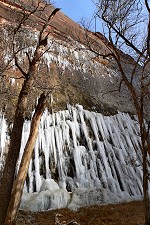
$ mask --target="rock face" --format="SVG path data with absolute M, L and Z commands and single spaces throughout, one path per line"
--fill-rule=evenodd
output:
M 120 80 L 119 74 L 115 63 L 112 59 L 108 61 L 102 57 L 98 57 L 91 49 L 92 49 L 101 54 L 108 52 L 106 46 L 108 42 L 104 36 L 99 33 L 95 34 L 89 31 L 86 31 L 63 14 L 64 13 L 59 12 L 51 21 L 48 30 L 50 32 L 48 40 L 48 50 L 43 56 L 39 64 L 37 75 L 37 79 L 34 84 L 34 87 L 29 100 L 29 113 L 34 108 L 33 99 L 36 101 L 37 96 L 41 90 L 45 90 L 45 88 L 49 88 L 53 89 L 53 104 L 48 106 L 55 111 L 65 109 L 66 104 L 79 104 L 83 105 L 85 109 L 93 110 L 110 115 L 116 113 L 117 110 L 127 112 L 134 112 L 132 104 L 129 100 L 128 102 L 129 97 L 124 87 L 120 94 L 118 91 Z M 12 33 L 13 27 L 15 27 L 20 17 L 21 20 L 20 7 L 26 6 L 26 1 L 18 1 L 17 5 L 10 1 L 0 2 L 0 12 L 2 16 L 0 26 L 1 24 L 1 47 L 5 64 L 11 59 L 12 53 Z M 32 57 L 39 33 L 39 29 L 45 17 L 52 12 L 53 8 L 52 6 L 48 6 L 45 13 L 44 12 L 37 16 L 37 13 L 28 20 L 16 36 L 16 49 L 24 49 L 19 51 L 18 55 L 21 64 L 25 65 L 26 59 L 25 51 Z M 3 102 L 0 107 L 10 112 L 9 119 L 13 114 L 13 109 L 17 100 L 17 94 L 24 79 L 17 79 L 21 77 L 21 75 L 15 67 L 12 67 L 6 74 L 5 80 L 6 84 L 2 84 L 3 96 Z M 133 60 L 130 56 L 123 55 L 126 69 L 129 72 L 133 64 Z M 10 4 L 13 4 L 13 9 L 10 8 Z M 12 104 L 7 104 L 9 100 Z M 15 91 L 16 96 L 12 95 Z M 28 2 L 28 6 L 32 3 Z M 9 88 L 9 95 L 7 92 Z

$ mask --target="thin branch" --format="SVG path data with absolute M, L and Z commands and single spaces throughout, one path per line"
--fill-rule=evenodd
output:
M 136 62 L 135 60 L 135 64 L 131 74 L 131 78 L 130 83 L 132 84 L 133 83 L 133 79 L 136 74 L 136 70 L 139 65 L 138 63 L 139 63 L 141 57 L 139 56 L 137 60 Z
M 50 15 L 47 20 L 47 22 L 45 22 L 45 23 L 40 31 L 39 38 L 39 44 L 40 46 L 40 42 L 43 40 L 42 37 L 43 33 L 49 24 L 50 21 L 60 9 L 61 8 L 55 8 Z
M 26 79 L 27 77 L 27 73 L 23 70 L 21 66 L 19 65 L 18 60 L 16 56 L 16 54 L 14 60 L 15 58 L 15 64 L 20 71 L 23 75 Z
M 122 78 L 119 85 L 119 92 L 121 92 L 121 88 L 124 81 Z
M 103 16 L 102 18 L 104 21 L 105 22 L 120 36 L 126 43 L 127 45 L 131 47 L 134 51 L 141 55 L 142 55 L 142 52 L 131 42 L 119 31 L 115 28 L 111 22 L 109 21 Z
M 25 52 L 27 56 L 29 64 L 30 67 L 31 64 L 31 59 L 28 53 L 29 52 Z
M 150 8 L 147 0 L 145 0 L 145 5 L 149 13 L 150 13 Z

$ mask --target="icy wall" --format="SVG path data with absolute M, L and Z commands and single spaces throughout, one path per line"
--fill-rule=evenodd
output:
M 50 64 L 54 61 L 61 70 L 62 68 L 62 73 L 66 68 L 71 72 L 75 70 L 84 73 L 89 73 L 94 76 L 94 74 L 99 74 L 99 72 L 102 68 L 106 70 L 107 74 L 102 77 L 108 76 L 112 83 L 113 81 L 111 78 L 118 76 L 116 71 L 109 68 L 102 63 L 101 64 L 101 60 L 95 60 L 95 59 L 97 55 L 82 44 L 78 41 L 74 41 L 71 37 L 67 37 L 67 38 L 66 42 L 53 37 L 49 35 L 48 41 L 46 50 L 45 47 L 43 50 L 44 54 L 42 54 L 42 48 L 41 51 L 41 59 L 39 63 L 40 64 L 46 64 L 49 70 L 50 70 Z M 19 63 L 24 63 L 26 58 L 26 52 L 28 52 L 29 56 L 32 58 L 34 54 L 35 48 L 38 41 L 39 32 L 38 31 L 34 32 L 29 31 L 31 30 L 25 30 L 26 34 L 25 38 L 24 43 L 19 41 L 22 37 L 20 38 L 21 34 L 24 36 L 24 33 L 18 34 L 17 38 L 16 36 L 15 48 L 18 53 L 17 55 L 18 57 Z M 6 45 L 4 51 L 4 62 L 7 64 L 12 58 L 12 49 L 11 45 Z M 9 42 L 10 38 L 10 36 L 9 31 L 5 30 L 3 30 L 3 37 L 5 41 Z M 14 65 L 14 60 L 11 61 L 12 65 Z M 15 65 L 14 67 L 15 70 Z
M 69 191 L 73 191 L 77 188 L 85 188 L 100 187 L 105 188 L 119 196 L 126 194 L 130 196 L 137 196 L 142 194 L 142 172 L 140 146 L 139 127 L 136 119 L 132 119 L 128 114 L 122 113 L 112 116 L 104 116 L 98 113 L 86 111 L 82 106 L 77 105 L 76 107 L 70 106 L 66 110 L 51 114 L 47 111 L 45 111 L 40 124 L 38 137 L 36 143 L 33 157 L 30 163 L 27 180 L 25 188 L 28 192 L 40 191 L 43 179 L 56 179 L 60 187 Z M 29 134 L 30 126 L 30 121 L 25 121 L 23 129 L 21 153 L 18 163 L 19 164 L 24 147 Z M 6 137 L 6 123 L 3 117 L 0 117 L 1 128 L 0 132 L 1 140 L 0 145 L 3 150 Z

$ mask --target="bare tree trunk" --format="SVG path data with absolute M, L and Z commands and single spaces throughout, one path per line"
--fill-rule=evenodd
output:
M 143 191 L 144 197 L 145 213 L 145 225 L 150 225 L 150 221 L 149 208 L 149 201 L 148 186 L 148 175 L 147 160 L 147 154 L 144 150 L 143 155 Z
M 46 97 L 43 93 L 40 98 L 33 117 L 32 119 L 30 133 L 27 143 L 25 147 L 24 153 L 22 159 L 17 177 L 14 183 L 11 195 L 11 198 L 7 212 L 7 213 L 4 225 L 10 225 L 15 224 L 15 222 L 20 203 L 24 185 L 26 178 L 29 165 L 30 161 L 38 133 L 38 128 L 40 121 L 42 115 L 45 108 Z
M 29 92 L 30 94 L 31 84 L 32 86 L 31 80 L 25 80 L 25 81 L 19 96 L 17 105 L 15 115 L 12 133 L 11 134 L 10 146 L 6 160 L 5 166 L 4 168 L 2 177 L 0 181 L 0 225 L 3 225 L 4 223 L 8 207 L 10 200 L 11 192 L 13 184 L 15 171 L 16 167 L 16 163 L 18 158 L 21 144 L 22 131 L 24 120 L 24 116 L 25 110 L 27 106 L 27 99 Z
M 149 190 L 148 185 L 149 181 L 148 166 L 148 156 L 150 148 L 149 143 L 149 139 L 148 142 L 147 146 L 144 146 L 143 149 L 143 190 L 144 198 L 145 214 L 145 225 L 150 225 L 150 205 Z M 144 141 L 144 138 L 143 139 Z

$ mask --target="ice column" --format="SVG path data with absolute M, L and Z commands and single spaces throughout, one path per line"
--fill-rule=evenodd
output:
M 76 106 L 68 106 L 67 110 L 61 111 L 51 114 L 46 110 L 43 114 L 39 128 L 39 132 L 35 147 L 33 156 L 31 160 L 26 183 L 27 191 L 31 192 L 40 190 L 43 179 L 51 178 L 57 181 L 61 188 L 72 191 L 76 188 L 102 187 L 121 197 L 127 196 L 134 197 L 142 195 L 142 160 L 140 148 L 140 139 L 139 126 L 136 119 L 133 119 L 127 114 L 119 112 L 113 116 L 105 116 L 101 114 L 84 110 L 82 106 L 78 105 Z M 22 137 L 22 145 L 18 165 L 22 156 L 24 147 L 30 130 L 30 121 L 25 121 Z M 2 116 L 0 116 L 1 130 L 0 129 L 1 140 L 0 145 L 4 147 L 6 138 L 6 122 Z

